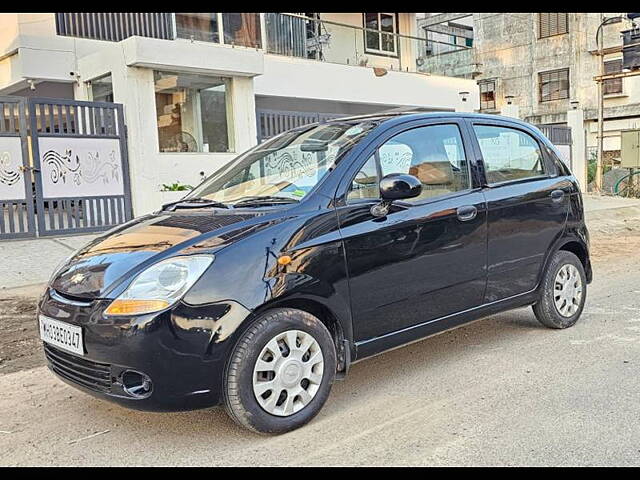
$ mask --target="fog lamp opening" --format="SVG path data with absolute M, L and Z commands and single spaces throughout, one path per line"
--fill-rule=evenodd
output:
M 152 388 L 152 383 L 150 378 L 143 373 L 132 370 L 127 370 L 122 373 L 121 380 L 122 385 L 125 392 L 130 395 L 137 398 L 146 398 L 151 394 Z

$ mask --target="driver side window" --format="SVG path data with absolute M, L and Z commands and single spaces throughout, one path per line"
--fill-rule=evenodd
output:
M 449 124 L 419 127 L 400 133 L 386 141 L 378 150 L 379 165 L 376 164 L 376 156 L 372 155 L 354 178 L 346 200 L 379 199 L 379 178 L 392 173 L 410 174 L 418 178 L 422 184 L 422 193 L 417 197 L 408 201 L 417 201 L 458 191 L 469 189 L 471 185 L 469 167 L 466 158 L 461 135 L 457 125 Z

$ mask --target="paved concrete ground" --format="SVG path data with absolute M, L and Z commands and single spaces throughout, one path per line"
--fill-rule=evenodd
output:
M 74 251 L 89 242 L 96 235 L 80 235 L 52 238 L 44 238 L 24 240 L 12 240 L 0 242 L 0 257 L 2 261 L 0 265 L 0 289 L 18 287 L 46 282 L 57 265 Z
M 322 413 L 307 427 L 278 437 L 258 437 L 234 425 L 220 409 L 165 414 L 130 411 L 83 394 L 55 379 L 45 366 L 0 376 L 0 465 L 471 465 L 640 465 L 640 268 L 640 258 L 595 264 L 595 282 L 590 286 L 587 306 L 581 321 L 573 328 L 556 332 L 538 325 L 529 308 L 504 313 L 356 364 L 345 381 L 336 383 Z

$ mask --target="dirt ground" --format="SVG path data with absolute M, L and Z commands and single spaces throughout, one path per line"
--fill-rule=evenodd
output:
M 37 301 L 43 287 L 36 287 L 13 293 L 11 289 L 0 291 L 0 375 L 45 365 L 35 317 Z M 640 209 L 617 209 L 605 212 L 599 212 L 587 219 L 591 238 L 591 258 L 595 268 L 606 263 L 614 257 L 637 254 L 640 249 Z M 616 262 L 617 268 L 624 269 L 624 262 Z

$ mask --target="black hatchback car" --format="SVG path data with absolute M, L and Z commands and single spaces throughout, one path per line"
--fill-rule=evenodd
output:
M 552 145 L 534 126 L 509 118 L 477 114 L 425 113 L 361 116 L 305 126 L 281 134 L 244 153 L 204 181 L 181 200 L 107 232 L 73 254 L 56 270 L 39 304 L 38 319 L 49 368 L 63 380 L 91 394 L 142 410 L 185 410 L 223 404 L 233 420 L 259 433 L 281 433 L 301 426 L 314 418 L 328 397 L 333 381 L 344 376 L 353 362 L 503 310 L 532 305 L 535 316 L 548 328 L 571 327 L 581 315 L 592 274 L 581 194 L 576 181 Z

